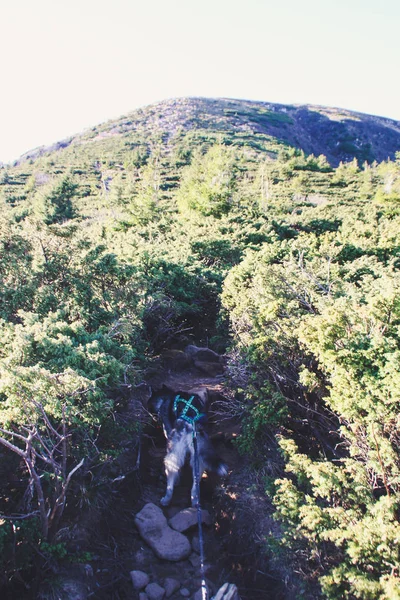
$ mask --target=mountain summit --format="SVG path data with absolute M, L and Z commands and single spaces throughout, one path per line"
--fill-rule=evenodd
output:
M 138 109 L 115 120 L 110 121 L 49 147 L 42 147 L 24 154 L 18 162 L 52 152 L 73 144 L 77 145 L 97 142 L 108 137 L 128 138 L 133 134 L 143 134 L 146 139 L 157 137 L 166 145 L 174 138 L 189 131 L 200 133 L 205 131 L 220 135 L 226 141 L 229 137 L 232 143 L 245 144 L 272 144 L 276 142 L 301 149 L 307 154 L 324 155 L 333 167 L 356 158 L 359 163 L 385 160 L 393 157 L 400 148 L 400 122 L 386 118 L 363 114 L 343 109 L 309 105 L 289 105 L 233 99 L 179 98 L 164 101 Z

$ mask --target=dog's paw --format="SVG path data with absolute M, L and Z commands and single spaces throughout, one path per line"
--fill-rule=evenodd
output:
M 162 506 L 168 506 L 170 504 L 170 500 L 172 500 L 166 496 L 163 496 L 165 497 L 161 498 L 160 502 Z

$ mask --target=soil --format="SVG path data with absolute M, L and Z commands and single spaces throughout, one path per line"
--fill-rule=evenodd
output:
M 201 586 L 198 556 L 195 552 L 186 560 L 175 563 L 158 559 L 139 535 L 134 523 L 134 516 L 149 502 L 160 506 L 160 499 L 165 493 L 165 481 L 163 461 L 166 443 L 160 426 L 151 421 L 142 436 L 140 447 L 127 445 L 119 466 L 127 475 L 122 479 L 117 479 L 104 498 L 104 506 L 94 510 L 92 506 L 82 515 L 77 526 L 82 528 L 81 545 L 77 541 L 79 533 L 75 532 L 75 549 L 89 550 L 88 560 L 77 566 L 67 568 L 60 576 L 65 579 L 72 576 L 78 584 L 85 586 L 86 594 L 72 593 L 53 595 L 46 593 L 46 586 L 42 586 L 41 599 L 54 598 L 109 600 L 138 600 L 139 594 L 133 588 L 130 576 L 132 570 L 146 571 L 152 580 L 162 584 L 165 578 L 175 578 L 189 591 L 191 599 Z M 209 432 L 219 454 L 228 467 L 230 472 L 226 479 L 211 475 L 203 477 L 201 484 L 201 506 L 209 511 L 213 525 L 204 529 L 205 558 L 207 582 L 213 594 L 226 582 L 236 583 L 242 600 L 280 600 L 285 598 L 282 584 L 269 573 L 266 559 L 260 560 L 259 542 L 251 536 L 258 535 L 254 523 L 255 513 L 241 510 L 240 496 L 250 481 L 242 475 L 246 472 L 246 463 L 235 448 L 234 440 L 240 429 L 240 424 L 231 419 L 221 419 L 212 412 L 213 403 L 223 401 L 225 392 L 222 376 L 210 377 L 194 368 L 166 373 L 163 382 L 174 390 L 188 391 L 192 389 L 207 388 L 211 402 L 211 418 Z M 191 469 L 185 466 L 179 482 L 175 489 L 171 506 L 162 510 L 168 519 L 190 505 Z M 125 416 L 126 422 L 138 419 L 138 401 L 133 394 Z M 196 528 L 187 534 L 195 548 L 197 533 Z M 171 596 L 172 600 L 182 598 L 179 591 Z M 236 507 L 236 497 L 240 501 Z

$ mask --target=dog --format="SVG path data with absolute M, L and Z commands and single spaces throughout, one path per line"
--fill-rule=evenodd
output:
M 196 483 L 195 472 L 194 442 L 193 437 L 195 426 L 199 464 L 199 482 L 204 471 L 213 471 L 222 476 L 227 475 L 227 467 L 218 456 L 215 451 L 205 429 L 205 425 L 207 418 L 207 405 L 208 397 L 207 390 L 197 390 L 192 392 L 174 391 L 163 384 L 161 390 L 151 394 L 148 406 L 151 412 L 156 413 L 161 420 L 165 436 L 167 440 L 167 451 L 164 461 L 167 484 L 166 494 L 161 498 L 161 503 L 164 507 L 169 505 L 171 501 L 175 484 L 178 480 L 180 471 L 183 466 L 188 455 L 190 455 L 190 464 L 192 469 L 193 481 L 191 492 L 191 502 L 193 507 L 198 506 L 199 502 Z

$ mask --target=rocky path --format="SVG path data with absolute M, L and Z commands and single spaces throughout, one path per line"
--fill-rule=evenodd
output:
M 175 490 L 172 505 L 166 508 L 160 506 L 159 500 L 164 491 L 163 460 L 165 452 L 165 440 L 155 435 L 143 461 L 147 466 L 146 470 L 150 477 L 145 483 L 139 502 L 144 507 L 135 515 L 135 522 L 142 540 L 146 543 L 135 555 L 136 568 L 131 573 L 133 588 L 137 589 L 139 600 L 161 600 L 162 598 L 181 599 L 186 597 L 195 600 L 201 600 L 200 560 L 196 509 L 190 508 L 191 473 L 188 466 L 182 474 L 181 480 Z M 221 358 L 213 352 L 190 347 L 188 352 L 173 351 L 163 357 L 163 362 L 167 369 L 162 382 L 175 391 L 183 391 L 207 389 L 210 397 L 214 399 L 223 395 L 223 363 Z M 216 482 L 209 478 L 201 487 L 203 529 L 205 542 L 207 584 L 211 594 L 216 597 L 219 589 L 224 582 L 218 564 L 221 557 L 221 549 L 216 536 L 212 502 L 213 488 Z M 239 598 L 235 585 L 221 591 L 218 597 L 235 600 Z M 215 422 L 210 428 L 215 430 Z M 223 458 L 227 461 L 227 451 Z
M 105 506 L 91 506 L 89 512 L 92 525 L 88 524 L 91 540 L 89 547 L 94 549 L 86 564 L 81 564 L 81 584 L 76 594 L 70 589 L 67 595 L 68 600 L 162 600 L 167 597 L 173 600 L 201 600 L 200 558 L 196 515 L 190 507 L 190 493 L 192 478 L 190 466 L 184 467 L 179 483 L 175 487 L 172 503 L 169 507 L 162 507 L 159 502 L 165 491 L 165 479 L 163 461 L 166 443 L 161 428 L 147 416 L 147 425 L 141 438 L 141 446 L 128 442 L 117 467 L 127 475 L 123 478 L 117 477 L 111 491 L 107 489 L 104 499 Z M 165 383 L 175 391 L 207 388 L 211 402 L 210 434 L 222 459 L 228 466 L 230 473 L 226 479 L 211 475 L 203 477 L 201 484 L 201 503 L 203 511 L 206 579 L 211 595 L 217 600 L 238 600 L 237 584 L 241 600 L 277 600 L 283 597 L 263 590 L 264 582 L 255 581 L 261 575 L 254 575 L 249 587 L 240 557 L 241 549 L 234 538 L 230 543 L 231 520 L 235 518 L 236 489 L 228 483 L 234 473 L 240 471 L 243 460 L 231 440 L 237 435 L 239 424 L 221 418 L 220 409 L 213 415 L 213 406 L 226 402 L 223 380 L 224 361 L 213 353 L 200 353 L 193 349 L 188 352 L 171 351 L 160 359 L 160 364 L 146 379 L 153 387 Z M 132 391 L 130 404 L 124 417 L 127 429 L 143 417 L 143 399 L 139 389 Z M 221 498 L 228 498 L 230 510 L 226 512 Z M 101 495 L 96 498 L 97 504 L 101 503 Z

